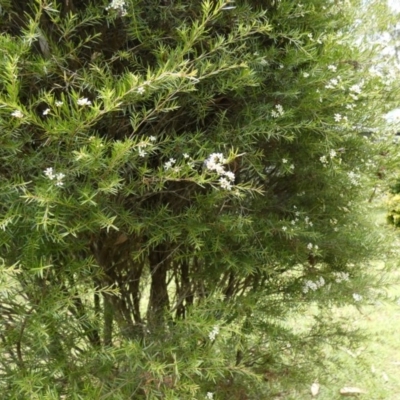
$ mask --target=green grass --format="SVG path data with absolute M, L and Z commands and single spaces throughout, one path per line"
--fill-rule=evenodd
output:
M 321 386 L 320 393 L 317 399 L 326 400 L 331 400 L 343 398 L 339 393 L 340 388 L 347 386 L 357 387 L 368 392 L 359 396 L 364 399 L 379 400 L 400 400 L 400 304 L 379 303 L 375 305 L 363 307 L 362 314 L 356 309 L 351 310 L 350 307 L 337 311 L 341 315 L 346 315 L 354 326 L 361 328 L 366 334 L 370 335 L 370 340 L 355 351 L 351 351 L 344 348 L 340 350 L 326 350 L 327 358 L 331 358 L 335 362 L 329 362 L 328 373 L 328 382 Z M 392 293 L 400 297 L 400 285 L 391 289 Z M 305 392 L 301 398 L 306 399 Z
M 347 398 L 339 393 L 340 389 L 344 387 L 355 387 L 365 390 L 366 394 L 360 394 L 357 398 L 367 400 L 400 400 L 400 267 L 389 273 L 389 278 L 394 283 L 387 288 L 388 300 L 363 305 L 359 311 L 352 305 L 335 310 L 335 315 L 339 318 L 344 317 L 348 318 L 349 322 L 354 327 L 359 328 L 370 337 L 368 341 L 361 343 L 359 349 L 351 350 L 344 348 L 334 350 L 330 347 L 324 348 L 327 364 L 325 369 L 315 369 L 315 381 L 320 380 L 320 392 L 315 398 L 319 400 L 333 400 Z M 275 398 L 277 400 L 302 400 L 313 399 L 310 389 L 312 382 L 301 391 L 291 394 L 282 395 Z M 387 261 L 398 265 L 400 260 L 400 238 L 397 248 L 399 249 L 389 256 Z M 385 212 L 380 212 L 374 215 L 379 225 L 384 224 Z M 383 273 L 383 261 L 376 261 L 375 268 L 378 273 Z M 303 320 L 307 324 L 307 317 Z

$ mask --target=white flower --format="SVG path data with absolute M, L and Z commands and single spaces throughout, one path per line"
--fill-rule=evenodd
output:
M 319 160 L 320 160 L 321 163 L 326 164 L 328 162 L 326 156 L 324 155 L 325 156 L 321 156 Z
M 283 231 L 286 231 L 287 229 L 286 225 L 285 227 L 284 225 L 282 228 Z
M 314 282 L 310 280 L 307 280 L 304 285 L 302 291 L 304 292 L 302 293 L 306 293 L 310 290 L 315 291 L 318 289 L 318 285 Z
M 206 168 L 212 171 L 221 171 L 222 164 L 226 163 L 226 159 L 224 157 L 222 153 L 213 153 L 205 160 L 204 164 Z
M 208 334 L 210 340 L 213 341 L 214 341 L 216 337 L 219 334 L 220 330 L 219 332 L 219 328 L 218 326 L 214 326 L 212 330 L 209 334 L 209 336 Z
M 11 113 L 12 116 L 16 118 L 22 118 L 24 117 L 23 113 L 19 110 L 15 110 L 15 111 Z
M 51 180 L 57 179 L 56 180 L 55 185 L 59 187 L 63 186 L 63 180 L 65 176 L 65 174 L 61 173 L 55 173 L 55 172 L 52 167 L 50 167 L 45 170 L 44 169 L 44 174 Z
M 361 178 L 360 174 L 355 173 L 354 171 L 351 171 L 347 173 L 347 174 L 349 178 L 351 183 L 355 186 L 361 185 L 360 184 L 360 178 Z
M 55 175 L 52 167 L 50 167 L 45 170 L 44 169 L 44 174 L 51 180 L 53 180 L 55 177 Z
M 150 141 L 154 142 L 158 139 L 154 136 L 150 136 L 149 139 Z
M 55 106 L 57 107 L 61 107 L 63 105 L 63 101 L 57 101 L 59 100 L 55 101 Z
M 353 92 L 357 94 L 361 94 L 362 90 L 360 86 L 361 85 L 354 85 L 352 86 L 348 89 L 352 92 Z
M 167 161 L 164 165 L 164 169 L 167 170 L 171 169 L 171 167 L 175 164 L 176 160 L 174 158 L 170 158 L 169 161 Z
M 329 154 L 331 158 L 334 158 L 337 154 L 335 150 L 331 149 Z
M 338 80 L 334 78 L 332 78 L 325 87 L 325 88 L 330 89 L 334 89 L 334 87 L 338 85 Z
M 275 106 L 275 110 L 273 110 L 272 109 L 271 114 L 273 118 L 277 118 L 281 116 L 283 116 L 284 112 L 283 106 L 280 104 L 276 104 Z
M 235 179 L 235 174 L 230 171 L 226 171 L 223 164 L 227 161 L 224 157 L 222 153 L 213 153 L 204 161 L 204 165 L 207 170 L 214 171 L 219 175 L 220 175 L 219 182 L 220 185 L 223 189 L 230 190 L 232 189 L 232 183 Z M 189 159 L 189 155 L 185 153 L 184 157 Z
M 48 108 L 44 110 L 43 113 L 44 116 L 49 114 L 51 110 L 49 109 L 51 108 Z
M 335 282 L 338 283 L 340 283 L 344 281 L 349 281 L 349 273 L 341 271 L 339 272 L 334 272 L 333 274 L 335 278 Z
M 354 301 L 358 302 L 362 300 L 363 298 L 360 294 L 354 293 L 353 292 L 353 296 L 352 294 Z
M 62 181 L 65 176 L 65 174 L 61 173 L 56 174 L 55 176 L 57 180 L 55 184 L 55 185 L 60 187 L 64 185 L 63 181 Z
M 205 397 L 206 400 L 213 400 L 214 398 L 214 394 L 211 392 L 207 392 L 206 396 Z
M 183 153 L 183 157 L 186 159 L 190 158 L 189 154 L 185 153 Z
M 235 180 L 235 175 L 234 173 L 230 171 L 226 171 L 225 173 L 224 171 L 224 175 L 228 178 L 227 179 L 232 182 Z
M 356 100 L 354 101 L 358 100 L 358 96 L 354 95 L 356 94 L 350 93 L 350 97 L 354 100 Z
M 308 78 L 310 75 L 308 72 L 304 72 L 303 75 L 304 78 Z
M 283 158 L 282 161 L 283 164 L 285 164 L 289 161 L 287 159 Z
M 77 104 L 80 106 L 89 106 L 93 103 L 91 101 L 86 98 L 81 98 L 77 100 Z
M 312 250 L 313 246 L 312 242 L 311 244 L 310 242 L 307 246 L 307 249 Z
M 284 113 L 282 105 L 278 104 L 275 106 L 275 107 L 280 114 L 283 114 Z
M 294 170 L 295 167 L 294 164 L 291 164 L 289 168 L 292 170 Z
M 107 12 L 110 9 L 114 9 L 114 10 L 119 12 L 121 16 L 123 16 L 127 15 L 125 0 L 112 0 L 109 6 L 107 7 L 106 8 Z
M 327 68 L 331 71 L 336 72 L 337 71 L 337 67 L 334 65 L 328 65 L 328 67 Z
M 145 90 L 143 86 L 139 86 L 141 87 L 138 87 L 137 92 L 140 94 L 144 94 L 145 92 Z
M 342 115 L 337 113 L 334 115 L 334 118 L 335 122 L 340 122 L 342 119 Z
M 145 157 L 147 153 L 142 147 L 140 147 L 139 146 L 138 151 L 140 157 Z
M 232 189 L 232 185 L 230 181 L 223 177 L 222 176 L 219 180 L 219 181 L 221 188 L 228 190 L 230 190 Z

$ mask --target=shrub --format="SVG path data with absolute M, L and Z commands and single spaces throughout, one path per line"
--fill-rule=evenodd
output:
M 370 228 L 364 201 L 377 170 L 379 146 L 360 134 L 379 125 L 378 118 L 390 103 L 396 82 L 369 65 L 371 53 L 360 51 L 355 43 L 354 10 L 347 2 L 314 0 L 301 4 L 290 0 L 202 1 L 72 1 L 18 0 L 2 3 L 0 75 L 1 173 L 1 203 L 0 240 L 3 258 L 0 308 L 3 318 L 0 370 L 3 394 L 9 399 L 157 399 L 230 399 L 263 398 L 271 393 L 271 382 L 288 377 L 299 380 L 320 358 L 318 342 L 350 339 L 349 328 L 330 324 L 330 309 L 336 304 L 359 302 L 371 286 L 366 262 L 377 252 L 379 238 Z M 287 318 L 312 304 L 318 305 L 314 323 L 302 328 L 289 324 Z

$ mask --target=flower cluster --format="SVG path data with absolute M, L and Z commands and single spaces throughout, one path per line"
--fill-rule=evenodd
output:
M 86 98 L 81 98 L 77 100 L 77 104 L 80 106 L 89 106 L 93 103 L 91 101 Z
M 349 88 L 349 89 L 351 93 L 349 94 L 353 99 L 354 100 L 358 100 L 358 96 L 357 95 L 361 94 L 362 90 L 361 86 L 362 84 L 360 85 L 354 85 Z
M 218 335 L 220 331 L 218 326 L 214 326 L 212 330 L 208 335 L 208 336 L 211 341 L 214 341 L 215 340 L 217 335 Z
M 314 291 L 324 286 L 325 285 L 325 281 L 323 277 L 321 276 L 320 278 L 315 281 L 307 280 L 304 284 L 302 290 L 305 294 L 309 292 L 309 290 Z
M 144 157 L 147 155 L 147 151 L 145 149 L 146 147 L 151 146 L 151 144 L 147 142 L 142 142 L 138 144 L 138 153 L 140 157 Z M 154 136 L 150 136 L 149 138 L 150 142 L 154 142 L 158 139 Z M 165 169 L 169 169 L 172 165 L 172 162 L 171 165 L 167 168 Z M 172 160 L 174 160 L 173 158 Z
M 352 185 L 357 186 L 361 185 L 360 184 L 360 178 L 361 178 L 360 174 L 355 173 L 354 171 L 351 171 L 347 173 L 348 176 Z
M 324 167 L 326 167 L 328 163 L 328 159 L 326 155 L 324 155 L 319 158 L 319 159 L 321 163 L 322 163 Z M 331 149 L 329 152 L 329 156 L 331 160 L 336 157 L 337 153 L 334 149 Z
M 207 392 L 206 396 L 205 397 L 206 400 L 213 400 L 214 398 L 214 394 L 211 392 Z
M 125 0 L 112 0 L 109 6 L 107 7 L 106 8 L 107 11 L 111 9 L 115 10 L 115 11 L 119 12 L 120 15 L 123 16 L 127 15 L 126 5 Z
M 305 220 L 305 224 L 311 227 L 313 226 L 313 223 L 311 222 L 309 217 L 307 215 L 304 220 Z M 317 248 L 318 250 L 318 247 Z
M 171 158 L 164 164 L 164 168 L 166 171 L 171 169 L 176 162 L 176 159 L 172 158 Z
M 235 174 L 231 171 L 226 171 L 224 165 L 227 161 L 224 157 L 222 153 L 213 153 L 205 160 L 204 165 L 207 170 L 214 171 L 219 175 L 220 175 L 219 182 L 220 185 L 223 189 L 230 190 L 232 189 L 232 185 L 235 179 Z
M 325 88 L 330 89 L 334 89 L 339 83 L 339 79 L 333 78 L 331 79 L 330 79 L 328 83 L 327 84 L 326 86 L 325 84 Z
M 284 111 L 282 105 L 280 104 L 276 104 L 275 106 L 275 110 L 272 110 L 271 112 L 271 116 L 274 118 L 278 118 L 284 115 Z
M 55 172 L 52 167 L 50 167 L 45 170 L 44 169 L 44 173 L 51 181 L 56 180 L 55 185 L 59 187 L 63 186 L 64 184 L 63 180 L 65 176 L 65 174 L 61 173 L 55 173 Z
M 348 273 L 341 271 L 339 272 L 334 272 L 333 274 L 335 278 L 335 282 L 338 283 L 340 283 L 344 281 L 349 281 L 349 273 Z

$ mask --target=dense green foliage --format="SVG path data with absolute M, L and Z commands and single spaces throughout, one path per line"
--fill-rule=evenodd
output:
M 0 85 L 1 283 L 0 388 L 8 399 L 263 399 L 270 395 L 272 379 L 288 376 L 299 377 L 320 359 L 317 342 L 350 339 L 349 326 L 329 324 L 332 305 L 360 302 L 369 292 L 368 262 L 380 240 L 372 231 L 364 210 L 372 182 L 380 168 L 379 147 L 360 133 L 377 128 L 396 90 L 390 76 L 372 67 L 370 50 L 362 52 L 351 42 L 356 34 L 353 8 L 345 1 L 310 0 L 301 4 L 292 0 L 194 1 L 90 1 L 2 0 L 1 4 Z M 309 330 L 286 323 L 287 316 L 305 309 L 312 302 L 320 310 Z

